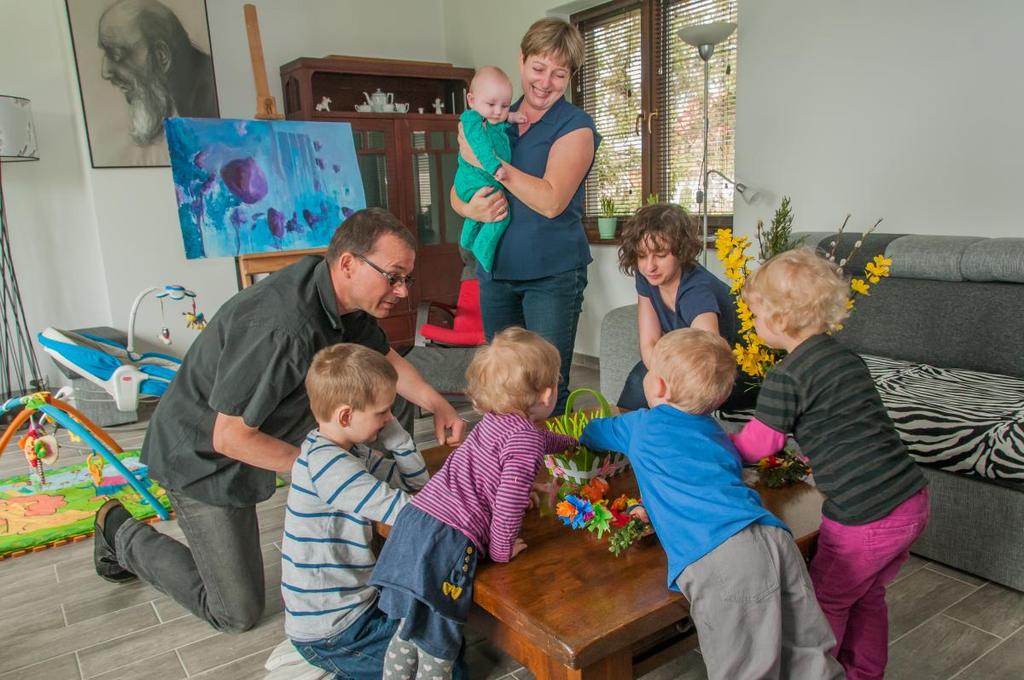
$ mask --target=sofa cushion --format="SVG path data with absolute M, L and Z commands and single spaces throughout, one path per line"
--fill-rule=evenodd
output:
M 925 279 L 949 281 L 964 281 L 962 270 L 962 258 L 969 247 L 983 239 L 979 237 L 907 235 L 892 241 L 886 248 L 886 256 L 892 259 L 891 276 L 912 279 Z
M 896 426 L 901 438 L 917 461 L 922 464 L 961 474 L 1011 483 L 1024 490 L 1024 380 L 1002 375 L 959 369 L 947 369 L 875 356 L 863 355 L 885 405 Z
M 994 281 L 1014 283 L 1024 283 L 1024 238 L 993 238 L 982 240 L 972 244 L 964 251 L 961 262 L 961 269 L 965 279 L 973 281 Z

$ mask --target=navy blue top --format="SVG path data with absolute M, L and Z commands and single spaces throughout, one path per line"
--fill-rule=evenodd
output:
M 620 416 L 590 421 L 580 438 L 580 443 L 592 449 L 618 451 L 627 455 L 634 472 L 644 505 L 668 559 L 668 589 L 678 591 L 676 581 L 684 569 L 751 524 L 758 523 L 785 528 L 784 523 L 763 507 L 759 495 L 742 482 L 740 457 L 724 430 L 711 416 L 688 414 L 670 405 L 663 404 L 651 409 L 640 409 Z
M 658 317 L 663 335 L 677 329 L 690 327 L 694 318 L 703 313 L 712 312 L 718 315 L 719 334 L 728 341 L 731 348 L 738 340 L 738 322 L 735 305 L 735 300 L 728 286 L 699 264 L 695 264 L 694 268 L 682 273 L 676 295 L 675 310 L 670 309 L 664 302 L 656 286 L 651 285 L 639 271 L 635 276 L 636 293 L 650 299 Z
M 582 222 L 584 207 L 584 181 L 579 187 L 566 208 L 559 216 L 549 219 L 531 209 L 510 193 L 506 192 L 509 205 L 510 223 L 498 245 L 492 270 L 489 274 L 478 265 L 477 270 L 479 279 L 527 280 L 550 276 L 585 266 L 592 261 L 589 246 Z M 602 140 L 590 115 L 568 102 L 562 97 L 520 137 L 518 125 L 508 125 L 508 131 L 512 148 L 511 166 L 537 178 L 544 176 L 551 147 L 561 137 L 580 128 L 593 130 L 596 150 Z M 521 98 L 511 108 L 516 112 L 522 102 Z

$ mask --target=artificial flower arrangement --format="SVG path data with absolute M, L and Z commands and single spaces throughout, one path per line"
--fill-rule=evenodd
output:
M 557 488 L 555 492 L 555 514 L 565 525 L 575 529 L 586 529 L 601 539 L 608 533 L 609 550 L 617 556 L 645 534 L 648 526 L 628 513 L 638 503 L 636 499 L 622 495 L 610 501 L 605 497 L 610 487 L 606 479 L 626 469 L 629 460 L 622 454 L 613 452 L 595 452 L 582 445 L 575 450 L 547 456 L 545 462 Z M 584 388 L 571 393 L 567 401 L 565 414 L 548 419 L 546 426 L 552 431 L 579 439 L 585 427 L 594 416 L 585 411 L 574 411 L 573 406 L 577 397 L 583 394 L 592 394 L 599 403 L 598 417 L 607 417 L 613 415 L 608 402 L 599 392 Z
M 756 332 L 752 312 L 740 296 L 744 284 L 751 271 L 750 266 L 753 256 L 746 254 L 751 242 L 749 237 L 735 237 L 730 229 L 721 229 L 716 232 L 715 248 L 734 296 L 740 326 L 738 330 L 740 338 L 733 351 L 740 369 L 750 377 L 763 379 L 769 369 L 785 355 L 785 351 L 767 346 Z M 791 232 L 793 216 L 789 197 L 784 197 L 768 229 L 758 220 L 756 233 L 759 245 L 759 261 L 762 262 L 798 244 L 791 243 Z M 811 471 L 806 459 L 789 450 L 762 460 L 758 467 L 760 479 L 768 486 L 781 486 L 804 478 Z M 890 274 L 891 259 L 878 255 L 867 263 L 862 276 L 850 278 L 851 296 L 847 304 L 852 311 L 857 295 L 869 296 L 871 286 Z M 842 270 L 861 246 L 864 239 L 878 227 L 880 219 L 862 233 L 847 256 L 838 260 L 835 251 L 850 218 L 848 214 L 830 243 L 829 260 Z M 828 332 L 840 331 L 843 326 L 839 324 Z
M 759 479 L 766 487 L 777 488 L 789 485 L 805 478 L 811 471 L 808 460 L 805 456 L 801 456 L 787 448 L 778 454 L 768 456 L 760 460 L 757 465 Z

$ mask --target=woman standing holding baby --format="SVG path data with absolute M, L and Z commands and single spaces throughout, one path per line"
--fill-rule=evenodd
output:
M 521 326 L 540 334 L 559 349 L 561 378 L 556 413 L 564 407 L 577 325 L 587 278 L 587 266 L 592 260 L 582 221 L 584 207 L 583 182 L 592 165 L 600 137 L 589 115 L 563 98 L 572 76 L 584 60 L 584 42 L 577 28 L 559 19 L 550 17 L 535 22 L 521 40 L 519 66 L 523 96 L 511 108 L 526 116 L 526 123 L 508 126 L 512 152 L 511 163 L 502 163 L 504 192 L 486 186 L 465 203 L 452 190 L 451 201 L 456 213 L 484 223 L 500 222 L 507 216 L 511 220 L 498 245 L 490 272 L 478 267 L 484 328 L 488 340 L 508 326 Z M 464 160 L 479 165 L 467 144 L 460 145 Z

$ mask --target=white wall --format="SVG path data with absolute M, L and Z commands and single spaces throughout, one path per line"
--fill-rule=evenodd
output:
M 509 73 L 516 85 L 517 97 L 520 92 L 517 63 L 518 48 L 522 36 L 535 20 L 551 14 L 568 19 L 569 13 L 600 2 L 578 2 L 562 4 L 549 0 L 525 0 L 515 3 L 490 3 L 486 12 L 479 11 L 479 3 L 472 0 L 444 0 L 445 30 L 447 37 L 447 60 L 457 64 L 470 66 L 495 65 Z M 632 280 L 621 275 L 617 268 L 617 250 L 614 246 L 592 245 L 591 249 L 594 261 L 587 270 L 589 280 L 577 333 L 576 352 L 593 356 L 599 355 L 599 336 L 600 324 L 606 312 L 621 305 L 635 302 L 636 294 Z
M 175 207 L 169 168 L 92 169 L 89 157 L 64 0 L 0 0 L 0 92 L 31 98 L 39 133 L 41 162 L 4 165 L 4 184 L 17 267 L 30 328 L 110 325 L 125 330 L 130 303 L 141 288 L 173 282 L 188 285 L 199 294 L 200 306 L 209 316 L 237 290 L 232 258 L 185 261 Z M 253 0 L 259 11 L 263 44 L 271 90 L 282 107 L 278 66 L 297 57 L 341 54 L 427 60 L 444 60 L 444 30 L 440 0 L 385 0 L 372 3 L 359 0 Z M 221 116 L 250 118 L 255 110 L 255 95 L 242 11 L 243 0 L 209 0 L 207 4 Z M 184 306 L 168 305 L 165 315 L 176 344 L 170 349 L 183 354 L 194 335 L 179 322 Z M 136 330 L 140 337 L 154 339 L 161 325 L 160 306 L 151 300 L 140 309 Z
M 1024 157 L 1024 90 L 1019 86 L 1024 47 L 1018 32 L 1024 21 L 1024 4 L 1010 0 L 895 2 L 891 0 L 740 0 L 737 81 L 736 167 L 739 179 L 772 195 L 748 207 L 737 200 L 736 215 L 740 230 L 749 234 L 757 218 L 769 219 L 782 194 L 792 196 L 797 228 L 811 230 L 836 228 L 848 212 L 854 214 L 849 228 L 865 228 L 882 216 L 881 232 L 1021 236 L 1019 179 Z
M 2 170 L 11 244 L 28 326 L 33 335 L 46 326 L 81 327 L 107 323 L 111 315 L 104 274 L 106 262 L 99 246 L 91 180 L 82 167 L 89 165 L 70 44 L 66 37 L 67 25 L 63 0 L 36 1 L 0 0 L 0 93 L 31 98 L 41 161 L 3 164 Z M 58 373 L 42 357 L 39 364 L 53 381 Z

